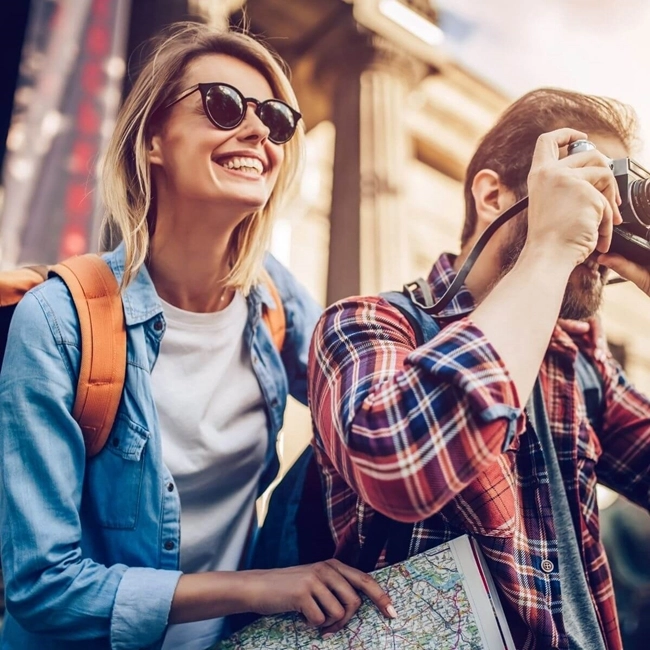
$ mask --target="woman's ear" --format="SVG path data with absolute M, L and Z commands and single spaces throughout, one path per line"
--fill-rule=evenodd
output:
M 482 169 L 474 177 L 471 189 L 477 211 L 477 231 L 481 232 L 488 226 L 501 214 L 515 202 L 516 198 L 513 192 L 502 183 L 497 172 L 489 169 Z
M 163 163 L 161 137 L 159 132 L 156 132 L 150 137 L 147 151 L 149 164 L 152 165 L 162 165 Z

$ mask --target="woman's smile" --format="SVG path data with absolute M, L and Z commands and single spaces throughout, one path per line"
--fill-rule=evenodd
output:
M 267 165 L 261 156 L 256 152 L 234 152 L 213 157 L 212 161 L 225 170 L 243 178 L 259 179 L 266 173 Z

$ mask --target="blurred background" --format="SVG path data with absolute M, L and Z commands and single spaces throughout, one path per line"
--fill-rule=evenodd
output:
M 139 44 L 170 22 L 188 18 L 220 26 L 245 24 L 288 62 L 307 129 L 307 163 L 298 190 L 281 213 L 273 237 L 273 253 L 290 267 L 324 305 L 345 295 L 394 289 L 427 271 L 440 251 L 457 252 L 463 216 L 462 183 L 465 167 L 479 139 L 510 101 L 530 89 L 547 85 L 616 97 L 636 107 L 644 133 L 650 128 L 650 88 L 647 83 L 648 35 L 650 31 L 650 3 L 644 0 L 526 0 L 144 0 L 18 0 L 2 3 L 0 18 L 0 269 L 32 262 L 51 263 L 66 256 L 98 249 L 101 211 L 96 190 L 96 169 L 123 95 L 130 85 L 128 61 L 137 62 Z M 650 517 L 605 490 L 600 496 L 603 532 L 613 567 L 626 650 L 647 647 L 650 594 Z M 650 301 L 630 285 L 607 287 L 604 321 L 611 348 L 638 387 L 650 393 Z M 310 438 L 307 410 L 291 403 L 284 434 L 283 454 L 286 466 Z M 650 148 L 642 142 L 634 158 L 649 167 Z

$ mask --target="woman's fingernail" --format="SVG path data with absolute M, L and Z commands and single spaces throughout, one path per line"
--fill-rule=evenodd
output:
M 393 605 L 389 605 L 386 609 L 387 612 L 391 618 L 397 618 L 397 613 Z
M 322 637 L 325 641 L 326 640 L 334 635 L 332 634 L 334 633 L 325 633 L 327 634 L 323 634 Z

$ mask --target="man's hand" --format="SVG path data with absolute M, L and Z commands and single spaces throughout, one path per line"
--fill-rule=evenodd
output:
M 537 142 L 528 179 L 529 201 L 527 246 L 534 246 L 533 253 L 555 255 L 560 260 L 570 262 L 574 266 L 584 262 L 595 249 L 603 253 L 608 250 L 611 240 L 612 227 L 622 222 L 618 207 L 620 198 L 615 178 L 609 166 L 609 159 L 595 150 L 582 152 L 560 159 L 560 149 L 579 139 L 587 138 L 586 134 L 566 128 L 541 135 Z
M 385 617 L 394 618 L 396 614 L 389 597 L 371 576 L 336 560 L 329 560 L 309 565 L 266 571 L 246 571 L 238 574 L 250 582 L 248 592 L 251 596 L 248 604 L 251 611 L 262 614 L 270 614 L 294 611 L 301 612 L 311 625 L 320 627 L 323 634 L 333 633 L 343 628 L 360 606 L 362 601 L 358 592 L 365 594 L 378 608 Z
M 591 328 L 591 323 L 587 321 L 582 321 L 567 319 L 559 319 L 558 322 L 559 326 L 566 332 L 569 334 L 577 335 L 581 335 L 585 334 L 589 332 Z
M 611 253 L 599 255 L 597 262 L 613 270 L 622 277 L 632 282 L 645 293 L 650 296 L 650 269 L 641 266 L 617 254 Z

